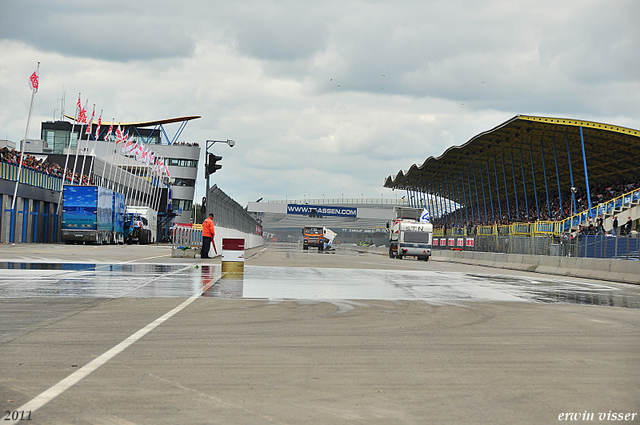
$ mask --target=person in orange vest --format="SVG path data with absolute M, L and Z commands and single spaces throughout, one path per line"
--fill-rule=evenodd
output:
M 210 213 L 207 219 L 205 219 L 202 225 L 202 241 L 201 258 L 209 258 L 209 249 L 213 242 L 213 237 L 215 236 L 215 232 L 213 220 L 214 214 Z M 216 252 L 215 245 L 212 246 Z

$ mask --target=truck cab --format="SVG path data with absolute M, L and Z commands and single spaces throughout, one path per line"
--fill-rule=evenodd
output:
M 156 242 L 157 228 L 157 213 L 152 209 L 148 207 L 127 206 L 125 210 L 124 227 L 124 235 L 126 243 L 150 244 Z
M 330 249 L 334 239 L 337 234 L 331 230 L 325 227 L 308 226 L 303 228 L 302 232 L 303 236 L 303 250 L 307 250 L 311 247 L 317 247 L 319 252 Z
M 389 257 L 401 259 L 405 256 L 413 256 L 421 260 L 428 261 L 431 255 L 433 231 L 433 225 L 429 222 L 420 222 L 421 209 L 401 207 L 396 207 L 394 210 L 397 218 L 386 225 L 389 230 Z

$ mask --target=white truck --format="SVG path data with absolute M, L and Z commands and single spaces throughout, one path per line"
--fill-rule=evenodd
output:
M 427 221 L 421 220 L 424 210 L 417 208 L 412 208 L 400 206 L 395 206 L 394 211 L 396 219 L 386 224 L 389 231 L 389 257 L 401 259 L 405 256 L 413 256 L 421 260 L 427 261 L 431 255 L 433 232 L 433 225 Z
M 140 244 L 149 244 L 157 242 L 157 212 L 151 208 L 146 206 L 125 206 L 125 241 L 128 243 L 138 242 Z

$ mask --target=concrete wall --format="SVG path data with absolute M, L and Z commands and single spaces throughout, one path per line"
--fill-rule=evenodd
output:
M 438 260 L 506 269 L 530 271 L 549 274 L 579 277 L 636 284 L 640 284 L 640 261 L 616 259 L 602 259 L 511 254 L 463 251 L 433 251 L 433 257 Z
M 496 253 L 465 251 L 456 251 L 434 250 L 432 254 L 432 261 L 443 261 L 505 269 L 528 271 L 556 275 L 578 277 L 635 284 L 640 284 L 640 261 L 617 259 L 602 259 L 566 257 Z M 382 255 L 388 255 L 388 247 L 363 247 L 351 245 L 344 245 L 337 249 L 341 249 L 372 253 Z
M 264 243 L 262 236 L 253 234 L 244 233 L 238 230 L 232 229 L 223 228 L 216 226 L 215 229 L 215 235 L 214 239 L 217 250 L 219 255 L 221 255 L 222 245 L 222 238 L 241 238 L 245 239 L 245 249 L 248 249 L 260 246 L 262 246 Z

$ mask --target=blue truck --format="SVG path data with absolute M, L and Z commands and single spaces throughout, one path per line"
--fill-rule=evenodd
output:
M 62 217 L 62 240 L 66 243 L 80 243 L 115 244 L 124 242 L 124 217 L 125 207 L 123 194 L 100 186 L 72 186 L 64 186 Z

